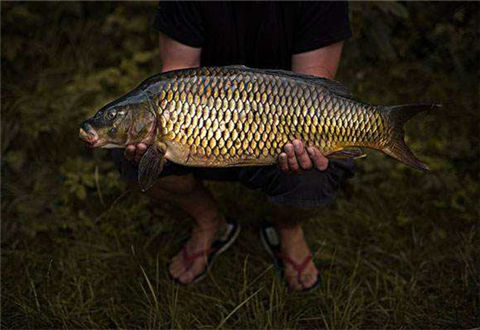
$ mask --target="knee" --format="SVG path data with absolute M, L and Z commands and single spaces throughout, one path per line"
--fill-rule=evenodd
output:
M 154 186 L 150 189 L 150 193 L 155 194 L 160 191 L 163 193 L 166 193 L 174 195 L 186 195 L 190 194 L 195 191 L 195 190 L 200 183 L 190 174 L 186 175 L 181 175 L 179 176 L 175 175 L 159 178 Z

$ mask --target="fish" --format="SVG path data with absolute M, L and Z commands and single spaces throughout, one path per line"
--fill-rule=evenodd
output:
M 368 104 L 355 99 L 344 84 L 334 80 L 282 70 L 258 69 L 238 65 L 219 67 L 202 67 L 176 70 L 158 74 L 148 78 L 127 94 L 102 107 L 94 116 L 81 124 L 79 136 L 90 148 L 123 148 L 127 145 L 143 142 L 149 146 L 139 163 L 138 180 L 143 191 L 149 189 L 160 175 L 166 160 L 186 166 L 199 167 L 264 166 L 275 164 L 285 144 L 297 138 L 302 140 L 306 147 L 316 147 L 328 158 L 360 158 L 366 156 L 362 147 L 380 151 L 413 168 L 428 171 L 429 167 L 416 157 L 404 142 L 404 124 L 417 113 L 439 107 L 439 104 L 421 103 L 389 106 Z

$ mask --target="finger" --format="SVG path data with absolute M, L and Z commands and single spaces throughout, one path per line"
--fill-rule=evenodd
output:
M 301 168 L 305 170 L 308 170 L 312 168 L 312 162 L 308 154 L 305 150 L 303 143 L 299 140 L 297 139 L 293 141 L 294 149 L 297 160 Z
M 292 172 L 297 173 L 299 172 L 300 168 L 296 158 L 294 157 L 289 157 L 287 158 L 289 170 Z
M 280 169 L 284 172 L 288 172 L 289 170 L 288 162 L 287 158 L 287 154 L 285 153 L 281 153 L 278 158 L 278 161 Z
M 288 171 L 297 172 L 299 171 L 299 166 L 297 160 L 295 156 L 294 148 L 292 144 L 291 143 L 287 143 L 284 148 L 285 150 L 287 155 Z
M 124 155 L 126 159 L 131 160 L 134 158 L 135 154 L 135 149 L 136 149 L 135 145 L 131 144 L 132 145 L 129 145 L 125 148 Z
M 316 168 L 321 171 L 325 170 L 328 166 L 328 159 L 324 156 L 321 153 L 317 148 L 310 147 L 307 150 Z
M 294 149 L 292 144 L 291 143 L 287 143 L 284 147 L 285 153 L 286 153 L 288 158 L 295 157 Z
M 140 144 L 137 144 L 135 152 L 135 161 L 139 162 L 145 152 L 147 148 L 146 144 L 142 143 L 138 143 Z

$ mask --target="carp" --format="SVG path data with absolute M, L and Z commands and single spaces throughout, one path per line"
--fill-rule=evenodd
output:
M 89 147 L 122 148 L 129 144 L 144 142 L 149 146 L 139 163 L 138 181 L 143 191 L 151 187 L 161 173 L 165 159 L 186 166 L 208 167 L 263 166 L 275 164 L 284 145 L 296 138 L 301 139 L 307 147 L 317 147 L 325 156 L 335 158 L 359 158 L 365 155 L 361 147 L 378 150 L 416 169 L 428 170 L 428 166 L 418 160 L 405 144 L 403 126 L 413 115 L 441 105 L 423 103 L 389 106 L 367 104 L 354 99 L 343 84 L 333 80 L 281 70 L 255 69 L 242 66 L 221 67 L 204 67 L 176 70 L 152 76 L 125 95 L 101 108 L 94 116 L 81 124 L 80 137 Z

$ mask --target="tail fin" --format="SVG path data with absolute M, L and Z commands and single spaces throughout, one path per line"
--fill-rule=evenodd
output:
M 416 114 L 426 110 L 441 107 L 439 104 L 423 104 L 413 104 L 393 106 L 384 107 L 384 110 L 387 116 L 393 123 L 393 135 L 391 140 L 382 151 L 386 154 L 394 158 L 407 165 L 420 170 L 429 171 L 428 166 L 420 161 L 415 156 L 404 142 L 404 124 Z

